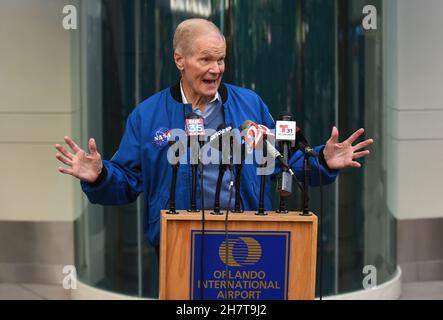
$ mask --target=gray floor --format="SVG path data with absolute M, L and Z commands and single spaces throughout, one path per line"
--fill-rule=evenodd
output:
M 36 284 L 32 284 L 0 283 L 0 300 L 70 300 L 70 292 L 66 290 L 61 286 L 52 285 Z
M 402 283 L 402 294 L 399 300 L 443 300 L 443 281 L 436 282 L 420 282 Z
M 70 292 L 64 289 L 60 286 L 37 284 L 18 284 L 0 283 L 0 300 L 65 300 L 70 299 Z M 439 282 L 424 282 L 406 283 L 402 285 L 402 295 L 399 300 L 443 300 L 443 281 Z

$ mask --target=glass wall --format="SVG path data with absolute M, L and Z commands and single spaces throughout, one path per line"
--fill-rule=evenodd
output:
M 176 26 L 185 18 L 200 17 L 209 19 L 219 26 L 226 36 L 228 45 L 227 65 L 224 81 L 256 90 L 269 107 L 275 119 L 281 111 L 290 110 L 313 145 L 324 144 L 329 137 L 333 125 L 338 125 L 342 139 L 360 127 L 367 128 L 367 135 L 375 138 L 377 142 L 361 170 L 344 170 L 335 184 L 323 188 L 321 204 L 320 189 L 311 189 L 311 209 L 320 215 L 322 226 L 320 239 L 323 246 L 322 268 L 317 268 L 323 295 L 332 295 L 362 289 L 363 267 L 369 264 L 377 266 L 379 284 L 389 279 L 395 271 L 395 240 L 393 221 L 386 209 L 385 175 L 382 164 L 383 151 L 381 147 L 383 132 L 381 117 L 382 85 L 382 1 L 308 0 L 130 0 L 87 0 L 77 2 L 80 9 L 81 22 L 77 39 L 73 43 L 74 63 L 78 68 L 78 93 L 81 98 L 81 111 L 80 129 L 83 146 L 92 135 L 98 141 L 100 152 L 105 159 L 110 159 L 117 149 L 124 129 L 126 118 L 137 104 L 156 92 L 177 82 L 179 75 L 173 62 L 172 39 Z M 153 248 L 142 239 L 143 217 L 143 201 L 121 207 L 104 207 L 91 205 L 83 198 L 84 213 L 76 222 L 76 262 L 80 279 L 86 283 L 99 288 L 125 294 L 154 298 L 158 296 L 158 265 Z M 369 2 L 378 7 L 379 30 L 369 32 L 361 29 L 362 7 Z M 300 194 L 296 193 L 288 204 L 291 210 L 300 210 Z M 317 294 L 321 288 L 317 281 Z M 278 205 L 274 196 L 274 207 Z
M 395 218 L 388 212 L 386 194 L 386 174 L 383 158 L 385 132 L 383 114 L 383 87 L 383 1 L 349 0 L 338 2 L 337 12 L 338 22 L 338 68 L 339 94 L 338 123 L 345 137 L 360 127 L 365 127 L 368 133 L 376 142 L 371 148 L 372 154 L 364 162 L 364 170 L 350 170 L 342 173 L 338 184 L 339 204 L 338 211 L 339 233 L 338 261 L 339 265 L 338 284 L 339 292 L 347 292 L 362 289 L 362 273 L 365 265 L 376 266 L 378 283 L 387 282 L 397 269 L 395 245 L 396 234 Z M 362 8 L 368 4 L 373 5 L 377 10 L 377 30 L 364 30 L 362 26 Z

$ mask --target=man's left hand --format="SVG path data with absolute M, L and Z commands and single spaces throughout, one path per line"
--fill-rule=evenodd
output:
M 349 167 L 360 168 L 361 164 L 355 160 L 366 156 L 370 154 L 369 150 L 358 151 L 374 143 L 373 139 L 368 139 L 354 146 L 353 143 L 365 132 L 364 128 L 360 129 L 351 135 L 348 139 L 341 143 L 338 142 L 339 133 L 337 128 L 333 127 L 332 133 L 330 138 L 327 142 L 323 151 L 326 163 L 331 170 L 340 170 Z

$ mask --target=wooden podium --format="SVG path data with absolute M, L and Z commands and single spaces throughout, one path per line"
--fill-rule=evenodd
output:
M 274 292 L 277 287 L 282 293 L 281 299 L 298 300 L 310 300 L 315 298 L 316 257 L 317 247 L 317 219 L 315 215 L 303 216 L 298 212 L 291 212 L 287 214 L 279 214 L 271 211 L 265 216 L 256 215 L 254 211 L 243 213 L 229 213 L 228 220 L 228 245 L 222 244 L 210 251 L 211 255 L 203 254 L 204 263 L 213 264 L 217 263 L 226 267 L 211 273 L 215 278 L 209 282 L 203 282 L 202 286 L 210 293 L 209 286 L 223 297 L 228 299 L 232 298 L 252 300 L 256 298 L 264 298 L 265 291 Z M 198 278 L 198 272 L 193 274 L 193 268 L 198 267 L 199 263 L 193 261 L 193 254 L 198 254 L 198 239 L 204 239 L 204 248 L 210 249 L 211 235 L 214 239 L 225 240 L 225 215 L 212 215 L 205 211 L 205 233 L 202 237 L 202 213 L 190 213 L 182 211 L 175 215 L 167 214 L 167 211 L 161 211 L 160 275 L 160 299 L 169 300 L 192 300 L 199 291 L 199 283 L 197 278 L 194 286 L 193 277 Z M 250 270 L 264 257 L 268 257 L 268 264 L 271 269 L 275 266 L 281 266 L 280 271 L 275 270 L 274 277 L 284 277 L 284 280 L 267 281 L 267 277 L 271 272 L 259 271 L 249 271 L 238 273 L 250 278 L 257 277 L 257 281 L 248 283 L 245 279 L 232 282 L 232 289 L 227 289 L 226 281 L 230 277 L 222 278 L 224 268 L 228 268 L 228 274 L 234 278 L 241 265 L 246 267 Z M 251 291 L 233 291 L 233 287 L 247 286 Z M 287 254 L 278 256 L 276 252 L 287 250 Z M 271 239 L 275 244 L 266 240 L 266 235 L 271 235 Z M 270 243 L 259 244 L 260 239 L 264 239 Z M 206 292 L 202 297 L 206 299 Z M 287 259 L 287 262 L 278 260 Z M 226 255 L 227 259 L 222 259 Z M 256 237 L 257 241 L 252 238 Z

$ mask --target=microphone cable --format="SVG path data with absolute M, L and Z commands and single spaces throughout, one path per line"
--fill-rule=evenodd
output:
M 204 300 L 204 264 L 205 230 L 205 217 L 204 194 L 204 187 L 203 164 L 201 150 L 203 146 L 206 141 L 206 136 L 201 142 L 201 127 L 197 127 L 198 134 L 193 136 L 198 139 L 197 142 L 197 154 L 198 164 L 200 175 L 200 191 L 201 215 L 202 213 L 201 222 L 201 241 L 200 274 L 200 300 Z M 185 130 L 188 136 L 188 143 L 191 144 L 191 140 L 189 139 L 188 128 L 188 119 L 201 119 L 198 124 L 203 126 L 203 133 L 204 131 L 204 121 L 202 117 L 193 112 L 192 112 L 186 116 L 185 113 L 185 107 L 183 103 L 183 111 L 185 119 Z M 191 205 L 191 210 L 195 210 L 197 206 L 195 202 L 196 191 L 194 191 L 194 185 L 196 189 L 197 184 L 193 181 L 197 174 L 194 166 L 193 171 Z M 191 148 L 191 158 L 192 156 L 192 146 Z
M 204 255 L 205 230 L 205 217 L 204 194 L 204 189 L 203 164 L 199 154 L 199 158 L 200 184 L 200 199 L 202 215 L 201 222 L 202 233 L 201 236 L 201 246 L 200 269 L 200 279 L 201 283 L 200 290 L 200 300 L 204 300 L 204 261 L 203 257 Z
M 228 241 L 229 243 L 228 232 L 228 216 L 231 209 L 232 199 L 233 195 L 234 177 L 232 160 L 233 158 L 230 159 L 229 170 L 230 174 L 229 193 L 228 207 L 227 208 L 224 224 L 225 230 L 225 297 L 227 301 L 228 299 L 228 288 L 229 278 L 228 280 L 229 272 L 229 262 L 228 257 L 229 259 L 228 252 L 229 248 Z M 230 157 L 233 157 L 233 151 L 231 147 L 231 153 Z M 232 137 L 229 138 L 232 139 Z
M 320 163 L 318 157 L 315 157 L 317 164 L 319 176 L 320 188 L 320 204 L 319 221 L 320 219 L 319 228 L 319 237 L 320 241 L 319 248 L 320 252 L 319 253 L 319 261 L 320 259 L 319 268 L 319 300 L 321 301 L 323 297 L 323 253 L 323 199 L 323 185 L 321 172 Z
M 319 299 L 322 300 L 323 296 L 323 258 L 323 243 L 322 239 L 323 231 L 323 185 L 321 172 L 320 165 L 318 158 L 318 156 L 313 157 L 316 159 L 319 176 L 320 196 L 320 211 L 318 215 L 319 223 L 319 234 L 318 238 L 320 239 L 319 246 L 319 254 L 318 254 L 320 262 L 318 263 L 319 269 Z M 298 179 L 295 174 L 292 176 L 302 192 L 304 192 L 302 185 Z M 307 195 L 308 199 L 309 201 L 309 195 Z

